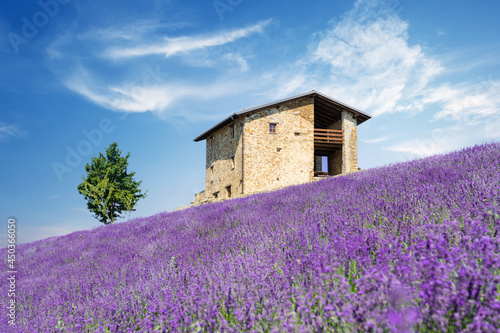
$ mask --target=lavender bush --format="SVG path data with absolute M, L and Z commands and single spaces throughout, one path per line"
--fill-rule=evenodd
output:
M 170 213 L 166 213 L 18 246 L 18 310 L 17 327 L 8 327 L 6 315 L 1 317 L 0 330 L 16 332 L 303 332 L 499 332 L 500 325 L 500 143 L 490 143 L 447 154 L 370 170 L 276 191 Z M 6 295 L 6 277 L 0 281 L 2 293 Z M 1 298 L 3 310 L 7 306 L 5 298 Z M 1 256 L 6 259 L 6 249 L 1 249 Z

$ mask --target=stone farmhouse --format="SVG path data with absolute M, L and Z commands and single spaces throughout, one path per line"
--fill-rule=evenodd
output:
M 206 140 L 206 162 L 205 191 L 196 194 L 195 203 L 210 201 L 256 192 L 271 190 L 291 185 L 308 182 L 321 177 L 358 171 L 357 156 L 357 126 L 370 119 L 370 115 L 314 90 L 308 92 L 255 107 L 242 110 L 231 115 L 194 139 L 195 142 Z M 328 170 L 322 170 L 323 156 L 327 159 Z

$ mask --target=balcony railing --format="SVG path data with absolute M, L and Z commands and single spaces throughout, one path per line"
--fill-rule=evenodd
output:
M 319 149 L 324 148 L 334 148 L 341 147 L 343 143 L 343 130 L 321 129 L 314 129 L 314 146 Z

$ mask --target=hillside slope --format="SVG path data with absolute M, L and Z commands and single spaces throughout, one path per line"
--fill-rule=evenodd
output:
M 497 332 L 500 328 L 500 143 L 490 143 L 443 155 L 379 168 L 276 191 L 170 213 L 166 213 L 18 246 L 17 301 L 19 305 L 16 327 L 7 326 L 7 317 L 1 316 L 0 331 L 27 332 L 126 332 L 130 331 L 241 332 L 315 331 L 468 332 Z M 6 276 L 0 281 L 2 293 L 6 294 Z M 1 298 L 3 310 L 7 306 L 5 298 Z M 1 256 L 6 259 L 6 249 L 1 249 Z

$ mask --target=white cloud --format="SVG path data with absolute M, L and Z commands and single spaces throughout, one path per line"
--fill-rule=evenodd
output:
M 208 85 L 204 85 L 184 83 L 162 83 L 155 85 L 146 85 L 142 84 L 142 80 L 136 83 L 130 83 L 122 85 L 108 86 L 102 86 L 96 83 L 89 73 L 81 67 L 78 72 L 65 82 L 66 87 L 87 98 L 93 102 L 107 109 L 128 112 L 142 112 L 151 111 L 162 115 L 163 118 L 178 117 L 194 121 L 201 121 L 214 118 L 210 115 L 202 115 L 191 112 L 184 111 L 171 107 L 180 101 L 187 100 L 208 100 L 231 95 L 235 95 L 249 89 L 251 82 L 240 82 L 232 80 L 217 82 Z
M 497 117 L 497 118 L 491 121 L 486 123 L 484 127 L 484 131 L 483 133 L 487 138 L 494 139 L 500 138 L 500 117 Z
M 236 96 L 259 85 L 251 86 L 257 79 L 249 76 L 244 82 L 240 77 L 232 74 L 248 73 L 250 67 L 247 58 L 252 56 L 250 43 L 233 44 L 238 40 L 262 32 L 270 24 L 271 20 L 267 20 L 243 28 L 220 32 L 209 35 L 197 35 L 172 38 L 165 38 L 160 42 L 151 42 L 160 33 L 150 21 L 134 23 L 129 27 L 119 27 L 95 29 L 76 35 L 70 31 L 62 35 L 47 48 L 52 69 L 66 87 L 96 104 L 108 109 L 127 112 L 142 112 L 153 111 L 165 119 L 173 117 L 196 120 L 211 119 L 213 115 L 201 115 L 193 111 L 189 111 L 185 104 L 192 106 L 198 101 L 213 100 L 223 96 Z M 206 67 L 216 69 L 199 76 L 184 77 L 185 72 L 179 69 L 182 65 L 193 67 Z M 152 63 L 145 63 L 141 56 L 156 54 L 167 55 L 157 60 L 155 69 Z M 96 57 L 96 54 L 104 54 L 117 58 L 122 58 L 120 62 L 110 62 L 108 58 Z M 148 46 L 137 46 L 149 41 Z M 166 70 L 159 70 L 159 65 Z
M 107 109 L 131 112 L 160 111 L 169 105 L 176 97 L 176 87 L 160 86 L 161 85 L 151 86 L 144 86 L 132 84 L 126 84 L 122 86 L 103 86 L 98 84 L 85 69 L 81 68 L 75 74 L 64 82 L 69 89 L 87 98 L 93 102 Z
M 442 109 L 434 115 L 433 120 L 439 120 L 445 118 L 452 118 L 459 121 L 475 121 L 492 116 L 500 116 L 500 81 L 489 81 L 487 82 L 478 83 L 475 85 L 470 84 L 459 87 L 442 86 L 431 91 L 429 95 L 424 98 L 424 103 L 439 102 L 443 104 Z
M 383 8 L 375 9 L 371 7 L 373 11 L 369 11 L 359 1 L 355 8 L 329 30 L 324 33 L 318 34 L 319 38 L 311 47 L 312 62 L 326 65 L 330 77 L 320 88 L 342 100 L 357 106 L 362 109 L 367 109 L 374 115 L 402 111 L 413 111 L 413 100 L 423 94 L 427 86 L 443 69 L 440 62 L 427 56 L 419 45 L 410 45 L 408 41 L 408 24 L 390 10 Z
M 384 136 L 372 139 L 362 141 L 365 143 L 374 144 L 383 142 L 388 140 L 390 137 L 391 136 L 388 135 Z
M 444 68 L 440 61 L 426 55 L 421 45 L 410 45 L 408 31 L 409 23 L 403 20 L 384 1 L 358 1 L 352 10 L 347 13 L 338 21 L 332 21 L 329 28 L 314 35 L 307 54 L 290 65 L 284 65 L 263 77 L 273 78 L 272 82 L 278 87 L 269 92 L 270 96 L 281 96 L 316 89 L 376 116 L 396 112 L 418 112 L 416 101 L 422 98 L 431 82 L 443 72 Z
M 137 40 L 155 32 L 159 30 L 173 31 L 192 25 L 188 22 L 184 21 L 178 22 L 176 21 L 167 23 L 156 20 L 138 20 L 123 26 L 115 26 L 99 28 L 94 28 L 79 34 L 76 37 L 80 39 L 99 39 L 108 41 L 125 40 Z
M 27 135 L 26 131 L 20 128 L 18 124 L 10 123 L 0 122 L 0 140 L 6 139 L 10 137 L 19 138 L 23 138 Z
M 500 137 L 497 125 L 500 124 L 500 81 L 480 77 L 467 81 L 448 83 L 438 82 L 443 76 L 458 72 L 462 66 L 453 66 L 453 59 L 446 55 L 446 67 L 440 57 L 428 55 L 423 46 L 409 42 L 409 23 L 401 19 L 394 9 L 384 6 L 385 1 L 356 1 L 354 8 L 339 20 L 331 23 L 330 29 L 316 33 L 306 55 L 292 64 L 283 66 L 263 76 L 264 80 L 270 79 L 277 87 L 269 91 L 268 96 L 286 96 L 312 89 L 318 90 L 376 116 L 398 113 L 414 114 L 424 112 L 422 125 L 428 128 L 436 127 L 437 121 L 450 121 L 456 125 L 443 128 L 444 137 L 439 145 L 429 145 L 424 136 L 385 148 L 392 151 L 424 156 L 460 147 L 454 143 L 461 142 L 465 145 L 474 143 L 486 136 L 491 138 Z M 386 136 L 365 141 L 365 143 L 377 143 L 387 141 Z M 478 62 L 472 59 L 467 63 L 474 63 L 474 68 L 484 65 L 485 61 Z M 415 119 L 398 127 L 414 127 Z M 464 130 L 469 141 L 462 141 Z M 413 131 L 407 131 L 410 139 Z
M 418 138 L 404 141 L 384 148 L 382 149 L 400 153 L 400 160 L 405 160 L 416 157 L 424 157 L 443 153 L 457 149 L 464 143 L 464 138 L 461 137 L 461 130 L 464 130 L 459 126 L 452 126 L 445 128 L 436 128 L 426 135 L 421 134 Z
M 180 60 L 185 64 L 192 67 L 221 68 L 226 68 L 229 73 L 246 73 L 249 69 L 249 65 L 245 57 L 239 52 L 228 50 L 221 47 L 213 47 L 213 48 L 195 51 L 188 55 L 186 55 Z
M 396 145 L 390 146 L 384 149 L 396 152 L 406 153 L 418 157 L 422 157 L 429 156 L 441 153 L 447 151 L 441 147 L 443 146 L 436 145 L 431 142 L 426 142 L 426 140 L 418 139 L 420 140 L 413 140 L 404 142 Z
M 375 115 L 396 112 L 414 113 L 437 108 L 438 110 L 430 119 L 437 120 L 445 118 L 453 118 L 457 120 L 476 122 L 497 115 L 500 109 L 500 88 L 499 81 L 481 78 L 475 81 L 456 84 L 435 84 L 436 79 L 447 70 L 440 61 L 426 54 L 420 45 L 410 45 L 408 39 L 408 30 L 409 24 L 396 15 L 394 11 L 382 7 L 376 8 L 377 1 L 370 1 L 366 6 L 359 0 L 354 9 L 341 21 L 323 35 L 313 49 L 314 61 L 321 61 L 329 65 L 332 80 L 324 86 L 326 91 L 339 98 L 343 96 L 354 105 L 367 110 Z
M 411 139 L 407 136 L 408 139 L 383 148 L 383 149 L 399 153 L 399 160 L 405 160 L 417 157 L 417 158 L 440 154 L 456 150 L 460 148 L 484 142 L 490 139 L 494 139 L 495 135 L 490 135 L 483 127 L 468 123 L 454 123 L 449 126 L 439 127 L 429 131 L 422 131 Z M 497 118 L 496 125 L 500 125 L 500 118 Z M 499 136 L 497 130 L 496 136 Z
M 301 87 L 306 86 L 308 79 L 306 75 L 300 74 L 292 74 L 289 78 L 280 84 L 274 89 L 273 93 L 277 96 L 282 97 L 286 97 L 292 95 L 299 90 L 306 90 L 306 89 Z M 265 78 L 272 83 L 274 80 L 274 76 L 272 75 Z M 308 91 L 312 89 L 307 89 Z
M 245 28 L 215 34 L 208 36 L 185 36 L 173 38 L 166 37 L 163 41 L 154 44 L 150 44 L 129 48 L 112 48 L 104 52 L 105 55 L 112 58 L 123 58 L 163 54 L 167 57 L 179 54 L 187 53 L 199 49 L 203 49 L 215 46 L 218 46 L 233 42 L 237 40 L 248 36 L 254 33 L 261 33 L 272 20 L 267 20 Z
M 442 57 L 431 56 L 424 46 L 409 41 L 409 23 L 400 18 L 394 9 L 386 6 L 384 1 L 356 1 L 354 8 L 337 21 L 332 21 L 327 29 L 314 35 L 305 54 L 296 59 L 264 74 L 252 72 L 248 61 L 251 57 L 258 58 L 259 54 L 251 55 L 252 50 L 243 42 L 236 44 L 232 42 L 264 31 L 271 21 L 265 21 L 243 28 L 206 35 L 187 36 L 154 40 L 158 34 L 152 22 L 137 22 L 129 27 L 107 28 L 80 35 L 80 39 L 93 39 L 107 40 L 116 44 L 103 43 L 94 48 L 87 45 L 84 49 L 116 59 L 121 58 L 122 62 L 113 62 L 113 66 L 123 64 L 125 75 L 112 77 L 102 73 L 76 56 L 61 72 L 62 80 L 67 87 L 97 104 L 108 109 L 130 112 L 154 111 L 165 118 L 182 116 L 197 117 L 190 109 L 193 101 L 207 100 L 216 101 L 219 97 L 250 96 L 259 96 L 255 104 L 315 89 L 376 116 L 398 113 L 414 114 L 424 112 L 428 122 L 448 120 L 461 121 L 464 127 L 476 126 L 491 137 L 498 136 L 493 125 L 499 122 L 500 91 L 498 81 L 480 79 L 459 84 L 437 82 L 444 76 L 457 71 L 447 55 L 446 62 L 441 62 Z M 218 70 L 223 69 L 225 73 L 203 71 L 203 79 L 179 77 L 180 71 L 151 85 L 144 84 L 145 75 L 137 74 L 138 62 L 146 55 L 164 55 L 162 65 L 201 67 Z M 103 62 L 103 68 L 110 69 L 108 58 L 93 59 Z M 377 137 L 365 143 L 378 143 L 386 141 L 385 137 Z M 394 148 L 411 150 L 411 142 Z M 53 52 L 63 49 L 56 41 Z M 180 103 L 189 99 L 189 107 Z M 64 51 L 58 55 L 69 58 Z M 63 43 L 72 41 L 71 35 Z M 244 44 L 246 49 L 236 49 Z M 245 73 L 245 75 L 230 75 L 235 73 Z
M 244 58 L 244 57 L 239 54 L 232 53 L 228 53 L 223 56 L 223 59 L 228 61 L 231 63 L 235 63 L 239 68 L 239 72 L 247 72 L 249 68 L 249 66 L 247 62 Z

